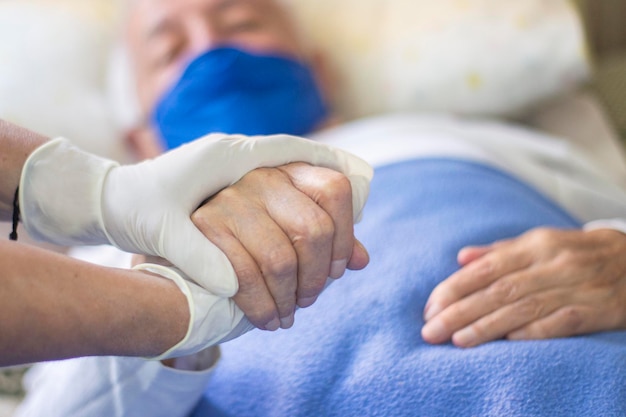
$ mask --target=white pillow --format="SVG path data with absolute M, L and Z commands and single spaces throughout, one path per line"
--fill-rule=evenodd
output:
M 567 0 L 280 0 L 289 5 L 305 35 L 328 56 L 331 68 L 339 75 L 334 101 L 338 110 L 344 117 L 353 118 L 389 111 L 440 111 L 483 116 L 504 116 L 518 114 L 541 101 L 574 88 L 590 74 L 582 30 L 577 14 Z M 87 150 L 116 159 L 124 159 L 121 131 L 136 115 L 131 94 L 111 94 L 107 84 L 112 78 L 119 88 L 129 90 L 128 75 L 108 74 L 110 50 L 115 34 L 119 4 L 129 0 L 0 0 L 0 117 L 51 136 L 66 136 Z
M 113 38 L 115 10 L 111 0 L 76 0 L 72 1 L 28 0 L 1 0 L 0 6 L 0 117 L 49 136 L 64 136 L 92 152 L 120 160 L 124 158 L 125 152 L 120 132 L 110 118 L 110 108 L 105 92 L 108 52 Z
M 283 0 L 292 10 L 305 36 L 326 55 L 339 77 L 335 100 L 336 107 L 345 117 L 356 117 L 388 111 L 439 111 L 482 116 L 500 116 L 517 115 L 541 101 L 574 89 L 590 75 L 582 26 L 574 7 L 569 0 Z

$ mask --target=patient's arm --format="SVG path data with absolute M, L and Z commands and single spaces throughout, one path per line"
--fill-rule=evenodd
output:
M 260 328 L 275 330 L 279 327 L 288 328 L 293 324 L 296 305 L 306 307 L 313 304 L 323 288 L 328 277 L 337 278 L 343 275 L 345 268 L 362 269 L 368 264 L 368 252 L 354 239 L 352 201 L 350 183 L 346 177 L 332 170 L 295 163 L 278 168 L 259 169 L 248 174 L 239 182 L 216 195 L 194 213 L 192 218 L 197 227 L 226 254 L 233 265 L 239 280 L 239 290 L 234 299 L 253 324 Z
M 432 343 L 442 343 L 451 339 L 456 346 L 468 347 L 504 337 L 512 340 L 563 337 L 601 331 L 626 329 L 626 235 L 616 230 L 566 231 L 537 229 L 515 239 L 499 242 L 489 246 L 465 248 L 457 255 L 462 268 L 438 286 L 431 295 L 425 310 L 426 324 L 421 332 L 425 340 Z

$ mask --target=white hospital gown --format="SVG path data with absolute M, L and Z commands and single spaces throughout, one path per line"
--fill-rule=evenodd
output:
M 318 134 L 315 138 L 345 149 L 359 155 L 376 167 L 413 158 L 431 157 L 454 157 L 482 162 L 510 173 L 531 184 L 558 203 L 584 223 L 602 219 L 615 219 L 611 226 L 626 232 L 626 224 L 622 219 L 626 218 L 626 192 L 609 179 L 600 167 L 594 166 L 567 141 L 517 127 L 492 122 L 470 121 L 444 116 L 392 115 L 356 122 Z M 212 371 L 188 372 L 169 369 L 159 363 L 136 358 L 85 358 L 36 365 L 28 379 L 28 395 L 16 416 L 76 417 L 80 416 L 125 417 L 175 417 L 187 415 L 201 396 Z M 109 247 L 103 252 L 108 259 L 103 262 L 112 266 L 128 266 L 128 257 Z

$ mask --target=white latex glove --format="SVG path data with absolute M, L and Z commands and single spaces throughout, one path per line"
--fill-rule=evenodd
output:
M 159 360 L 190 355 L 212 346 L 232 339 L 242 335 L 255 327 L 247 319 L 244 314 L 231 299 L 217 296 L 210 293 L 186 279 L 181 271 L 174 267 L 170 267 L 154 264 L 141 264 L 134 267 L 133 269 L 151 272 L 174 281 L 186 297 L 189 306 L 190 318 L 188 330 L 184 338 L 174 346 L 154 359 Z
M 162 257 L 170 261 L 200 285 L 218 296 L 231 297 L 238 291 L 237 278 L 227 257 L 191 223 L 190 215 L 207 198 L 237 181 L 250 171 L 260 167 L 274 167 L 293 162 L 303 162 L 336 170 L 346 175 L 351 183 L 355 220 L 359 219 L 369 191 L 372 169 L 366 162 L 348 153 L 317 142 L 284 135 L 257 137 L 210 135 L 171 151 L 157 158 L 134 165 L 120 166 L 114 162 L 86 153 L 61 138 L 48 142 L 33 152 L 24 166 L 20 186 L 20 205 L 25 228 L 32 237 L 62 245 L 93 244 L 112 244 L 125 251 Z

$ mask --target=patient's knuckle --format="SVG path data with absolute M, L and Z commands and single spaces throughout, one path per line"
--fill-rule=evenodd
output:
M 268 179 L 276 174 L 275 169 L 269 168 L 258 168 L 249 172 L 244 176 L 240 179 L 239 183 L 246 184 L 244 183 L 250 182 L 263 181 Z
M 577 334 L 582 328 L 584 324 L 584 315 L 580 308 L 572 305 L 573 306 L 566 306 L 560 309 L 558 313 L 560 317 L 560 321 L 562 329 L 568 334 Z
M 317 207 L 314 209 L 304 211 L 295 223 L 293 228 L 294 240 L 303 240 L 310 244 L 316 244 L 320 242 L 325 242 L 332 238 L 334 234 L 334 222 L 328 214 Z
M 478 322 L 472 325 L 473 329 L 473 330 L 478 337 L 479 339 L 483 339 L 487 338 L 493 326 L 487 321 L 483 322 Z
M 192 221 L 205 221 L 209 219 L 215 218 L 220 215 L 224 216 L 228 212 L 242 205 L 242 199 L 245 198 L 244 195 L 237 184 L 224 189 L 202 203 L 191 215 Z
M 293 295 L 286 296 L 277 301 L 275 298 L 276 305 L 278 309 L 280 317 L 284 317 L 292 313 L 294 309 L 296 301 L 296 296 L 294 292 Z
M 544 240 L 550 237 L 552 233 L 550 229 L 542 227 L 538 228 L 535 228 L 526 233 L 531 238 L 537 240 Z
M 499 261 L 492 256 L 487 255 L 482 259 L 480 259 L 475 262 L 470 264 L 469 266 L 473 275 L 479 279 L 483 279 L 491 277 L 498 269 Z
M 492 320 L 481 320 L 470 325 L 469 328 L 475 333 L 476 337 L 480 340 L 485 340 L 491 337 L 491 333 L 494 326 Z
M 208 239 L 212 239 L 223 234 L 224 230 L 224 223 L 217 212 L 211 208 L 203 208 L 198 210 L 191 215 L 191 221 Z
M 318 286 L 314 287 L 310 285 L 307 286 L 303 285 L 298 288 L 297 294 L 298 298 L 304 298 L 304 299 L 308 298 L 317 297 L 323 290 L 323 286 Z
M 530 319 L 535 319 L 543 317 L 545 315 L 546 307 L 545 303 L 536 297 L 527 297 L 520 301 L 516 307 L 518 315 L 525 318 Z
M 208 198 L 206 201 L 209 205 L 216 205 L 238 199 L 243 193 L 243 190 L 245 187 L 241 179 L 240 182 L 237 182 L 221 189 Z
M 506 304 L 516 301 L 520 295 L 520 288 L 518 284 L 509 280 L 505 279 L 501 279 L 491 284 L 487 289 L 487 294 L 490 299 L 498 301 L 499 303 Z
M 257 301 L 250 304 L 246 310 L 242 309 L 251 323 L 257 327 L 262 328 L 268 323 L 273 320 L 276 314 L 276 310 L 273 304 L 264 303 Z
M 268 249 L 264 254 L 260 265 L 263 276 L 267 277 L 270 276 L 280 281 L 295 277 L 296 276 L 298 267 L 297 262 L 297 258 L 292 248 L 288 247 L 281 247 L 279 248 Z
M 328 274 L 327 272 L 323 272 L 320 270 L 313 274 L 307 274 L 307 276 L 300 276 L 298 282 L 297 293 L 299 298 L 306 298 L 315 297 L 319 295 L 323 290 L 325 285 Z
M 332 195 L 342 197 L 351 194 L 351 184 L 348 178 L 344 175 L 338 172 L 329 170 L 324 179 L 324 185 L 323 189 L 328 195 Z
M 252 288 L 255 288 L 262 279 L 260 272 L 257 268 L 250 263 L 242 263 L 240 264 L 234 264 L 233 267 L 239 283 L 239 293 L 243 293 L 246 292 Z
M 553 253 L 560 251 L 567 245 L 568 239 L 564 231 L 560 230 L 547 228 L 542 228 L 544 229 L 539 229 L 536 242 L 536 247 L 541 249 L 545 251 L 550 251 Z
M 211 211 L 208 207 L 203 207 L 192 213 L 191 218 L 192 222 L 197 227 L 201 229 L 206 226 L 210 223 L 208 219 L 211 215 Z
M 442 315 L 441 320 L 445 327 L 448 328 L 452 327 L 455 321 L 460 317 L 465 317 L 470 311 L 471 307 L 464 303 L 454 303 L 448 307 L 449 314 L 445 315 Z
M 554 267 L 562 271 L 570 268 L 583 262 L 583 260 L 580 253 L 570 248 L 562 248 L 554 258 Z
M 530 241 L 535 245 L 543 245 L 551 243 L 554 239 L 554 234 L 552 230 L 545 228 L 540 228 L 529 231 L 527 235 Z

